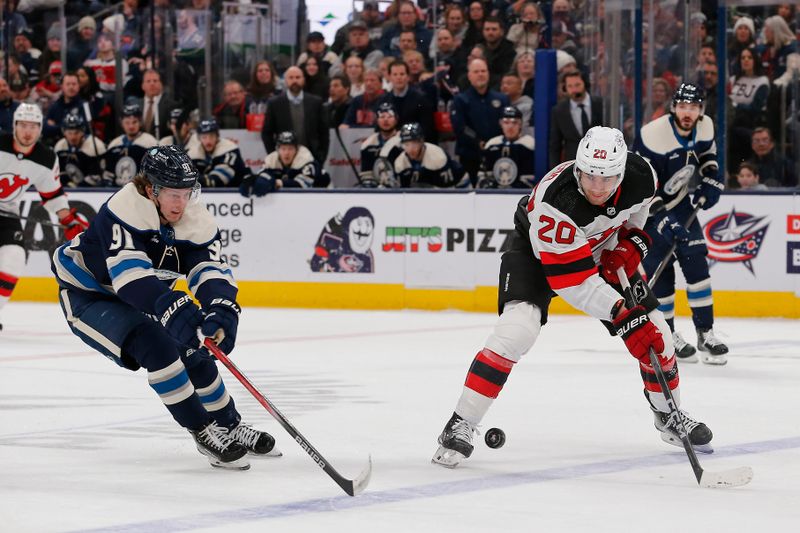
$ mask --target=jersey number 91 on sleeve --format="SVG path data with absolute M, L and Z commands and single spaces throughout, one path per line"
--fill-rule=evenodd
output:
M 542 225 L 538 232 L 538 237 L 542 242 L 553 243 L 553 238 L 550 234 L 555 229 L 555 242 L 559 244 L 573 244 L 576 228 L 567 222 L 562 220 L 557 225 L 555 219 L 546 215 L 541 215 L 539 221 Z

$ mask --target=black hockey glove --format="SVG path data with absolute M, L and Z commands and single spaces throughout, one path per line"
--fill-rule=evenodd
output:
M 705 202 L 702 207 L 703 210 L 706 210 L 713 206 L 717 203 L 724 188 L 724 184 L 718 180 L 708 177 L 704 177 L 701 182 L 700 186 L 696 190 L 693 196 L 693 202 L 695 205 L 699 202 L 701 198 L 705 198 Z
M 245 178 L 239 188 L 241 194 L 246 197 L 254 196 L 261 197 L 276 190 L 276 179 L 265 173 L 262 173 L 257 175 L 251 175 Z
M 690 236 L 686 229 L 677 219 L 672 213 L 665 209 L 662 209 L 653 214 L 654 221 L 658 232 L 666 241 L 670 243 L 674 242 L 681 243 L 688 242 Z
M 223 298 L 215 298 L 207 308 L 205 318 L 202 323 L 201 330 L 202 335 L 209 338 L 213 338 L 221 350 L 226 354 L 230 354 L 234 348 L 238 326 L 239 316 L 241 312 L 241 308 L 236 302 Z
M 155 303 L 155 308 L 159 321 L 173 339 L 181 345 L 191 348 L 199 348 L 200 342 L 197 331 L 204 319 L 200 309 L 188 294 L 178 291 L 171 291 L 159 297 Z

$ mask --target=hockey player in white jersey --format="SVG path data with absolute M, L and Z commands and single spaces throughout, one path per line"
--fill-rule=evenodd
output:
M 86 232 L 55 250 L 52 267 L 58 282 L 60 302 L 69 326 L 76 336 L 119 366 L 134 371 L 145 367 L 149 384 L 178 424 L 192 433 L 198 449 L 214 466 L 232 469 L 250 468 L 245 454 L 279 456 L 272 436 L 243 423 L 213 360 L 197 336 L 214 338 L 222 351 L 229 354 L 235 346 L 240 310 L 236 300 L 238 290 L 230 269 L 221 256 L 220 234 L 211 214 L 199 201 L 198 171 L 181 148 L 172 145 L 150 148 L 141 162 L 141 172 L 103 205 Z M 177 279 L 184 276 L 200 307 L 185 292 L 173 290 Z
M 501 259 L 498 309 L 500 318 L 470 367 L 462 394 L 450 419 L 439 437 L 439 447 L 432 459 L 434 463 L 452 468 L 471 455 L 477 427 L 504 385 L 512 368 L 533 345 L 547 319 L 551 298 L 557 294 L 574 307 L 604 322 L 611 331 L 621 336 L 628 350 L 638 361 L 646 398 L 654 415 L 655 425 L 666 442 L 681 446 L 677 430 L 649 359 L 649 349 L 655 350 L 676 403 L 680 401 L 678 369 L 667 324 L 657 308 L 658 303 L 637 271 L 641 258 L 647 255 L 649 239 L 641 229 L 647 218 L 649 205 L 656 192 L 656 179 L 652 168 L 640 156 L 628 153 L 621 131 L 612 128 L 594 127 L 589 130 L 579 144 L 576 160 L 562 163 L 548 173 L 530 195 L 521 198 L 515 216 L 515 232 L 509 249 Z M 692 444 L 701 451 L 708 451 L 712 435 L 707 426 L 682 413 Z M 633 286 L 637 305 L 630 309 L 625 306 L 616 271 L 623 266 Z
M 702 198 L 702 209 L 708 209 L 717 203 L 724 186 L 719 174 L 713 124 L 711 118 L 704 115 L 704 93 L 702 89 L 690 84 L 682 84 L 673 97 L 670 114 L 662 116 L 643 127 L 634 147 L 635 151 L 651 163 L 659 179 L 659 188 L 645 230 L 653 241 L 651 254 L 642 262 L 649 277 L 665 258 L 672 244 L 676 244 L 675 253 L 654 285 L 653 290 L 671 330 L 678 358 L 685 362 L 697 362 L 696 350 L 674 328 L 675 274 L 674 265 L 676 256 L 687 283 L 687 296 L 697 334 L 697 348 L 703 352 L 702 361 L 707 364 L 725 365 L 728 347 L 714 335 L 713 298 L 704 235 L 699 222 L 695 219 L 688 228 L 684 227 L 693 209 Z M 698 173 L 701 180 L 698 188 L 690 195 L 690 183 Z
M 13 113 L 13 134 L 0 134 L 0 312 L 8 301 L 24 269 L 26 258 L 20 215 L 20 204 L 23 193 L 31 186 L 35 186 L 45 208 L 56 215 L 64 228 L 64 235 L 69 241 L 88 226 L 87 220 L 69 205 L 61 185 L 58 161 L 54 152 L 38 141 L 41 135 L 43 118 L 40 108 L 36 105 L 23 103 Z

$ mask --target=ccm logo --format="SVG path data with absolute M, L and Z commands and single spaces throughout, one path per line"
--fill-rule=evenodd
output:
M 800 215 L 787 215 L 787 234 L 800 234 Z

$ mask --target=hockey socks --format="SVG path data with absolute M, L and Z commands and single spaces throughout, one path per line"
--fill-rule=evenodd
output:
M 640 362 L 640 371 L 644 385 L 646 396 L 654 408 L 661 412 L 670 412 L 658 381 L 653 367 Z M 674 354 L 667 358 L 659 357 L 659 361 L 669 388 L 678 406 L 680 405 L 679 382 L 679 373 Z
M 195 364 L 187 364 L 187 372 L 205 409 L 211 414 L 212 418 L 222 426 L 230 429 L 236 427 L 240 421 L 240 417 L 219 373 L 215 362 L 206 358 L 197 358 L 200 360 Z
M 476 355 L 468 372 L 461 397 L 458 402 L 455 412 L 472 424 L 478 424 L 489 408 L 493 400 L 498 396 L 504 385 L 513 366 L 514 362 L 499 355 L 488 348 L 485 348 Z

